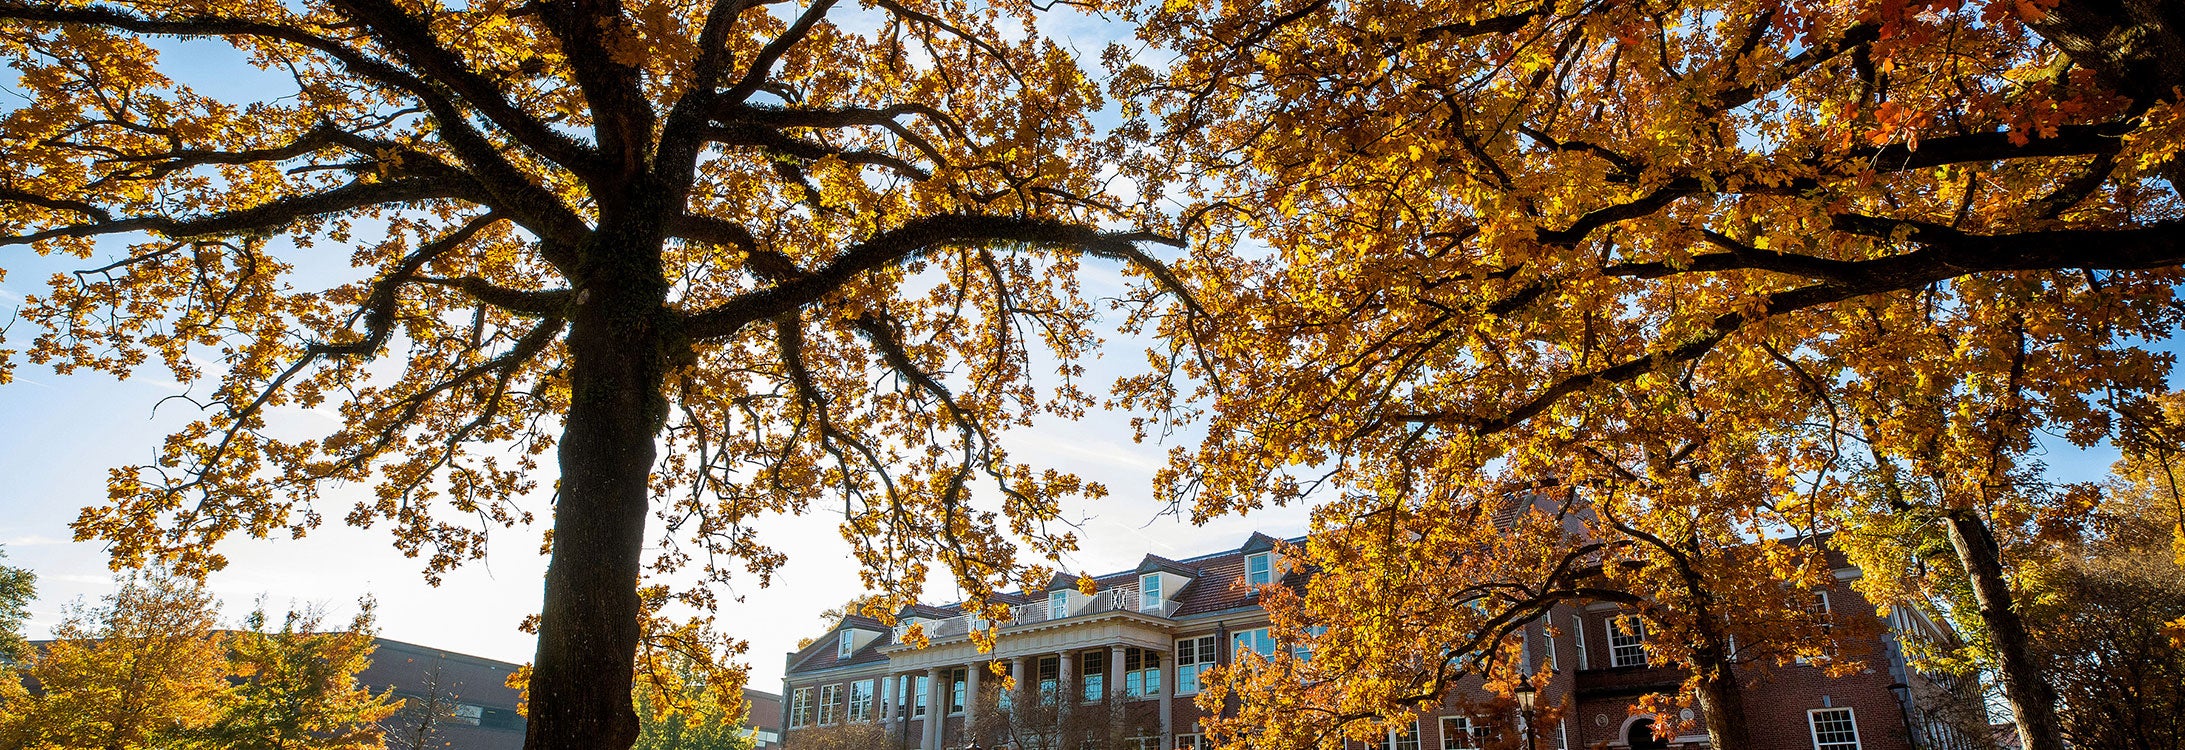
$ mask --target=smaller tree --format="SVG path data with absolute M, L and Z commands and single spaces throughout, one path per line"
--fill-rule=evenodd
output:
M 2185 750 L 2185 650 L 2166 636 L 2164 623 L 2185 621 L 2185 564 L 2175 555 L 2180 514 L 2178 450 L 2149 451 L 2128 444 L 2127 459 L 2118 463 L 2103 505 L 2089 516 L 2084 537 L 2052 543 L 2053 555 L 2027 577 L 2038 582 L 2027 611 L 2034 652 L 2059 695 L 2059 721 L 2072 746 L 2144 750 Z
M 874 750 L 888 746 L 886 729 L 878 723 L 844 723 L 834 725 L 797 730 L 792 747 L 796 750 Z
M 14 726 L 0 735 L 28 747 L 74 747 L 122 750 L 173 747 L 216 717 L 230 689 L 221 639 L 215 628 L 217 603 L 199 583 L 159 571 L 145 571 L 123 577 L 120 588 L 96 606 L 73 605 L 55 632 L 56 640 L 30 659 L 23 674 L 39 686 L 38 694 L 8 701 L 22 710 L 9 712 Z
M 24 569 L 0 565 L 0 664 L 10 661 L 21 661 L 28 655 L 26 643 L 20 629 L 28 615 L 28 605 L 35 597 L 35 574 Z M 5 557 L 5 551 L 0 549 L 0 559 Z
M 1038 691 L 1035 698 L 1020 692 L 1003 699 L 1015 686 L 995 683 L 982 690 L 981 709 L 972 725 L 974 737 L 981 746 L 1004 747 L 1014 750 L 1121 750 L 1130 738 L 1154 735 L 1151 716 L 1133 715 L 1119 690 L 1106 689 L 1102 699 L 1091 703 L 1062 699 L 1052 691 Z
M 356 675 L 368 665 L 373 648 L 375 602 L 365 598 L 346 631 L 323 631 L 324 611 L 314 606 L 287 613 L 279 630 L 268 632 L 268 618 L 263 603 L 246 620 L 246 629 L 229 638 L 229 671 L 239 681 L 218 720 L 196 736 L 196 744 L 208 750 L 367 750 L 384 747 L 380 721 L 398 708 L 389 691 L 374 695 L 357 683 Z
M 444 663 L 436 663 L 425 675 L 422 695 L 401 701 L 395 724 L 398 730 L 386 738 L 388 750 L 423 750 L 446 747 L 449 743 L 438 736 L 442 720 L 453 715 L 457 703 L 442 677 Z

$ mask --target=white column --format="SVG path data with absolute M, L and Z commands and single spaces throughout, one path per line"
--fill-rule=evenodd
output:
M 924 738 L 921 745 L 922 750 L 939 750 L 948 707 L 946 693 L 942 684 L 943 674 L 941 667 L 928 668 L 923 734 Z
M 878 686 L 875 696 L 874 718 L 884 725 L 893 718 L 892 708 L 893 698 L 892 688 L 894 684 L 893 675 L 884 675 L 878 679 Z
M 1030 696 L 1036 701 L 1037 678 L 1036 669 L 1028 656 L 1018 656 L 1013 659 L 1011 675 L 1016 684 L 1015 694 L 1012 699 L 1018 706 Z
M 1158 711 L 1161 737 L 1161 748 L 1172 748 L 1175 742 L 1173 701 L 1176 687 L 1176 669 L 1175 650 L 1161 654 L 1161 664 L 1159 669 L 1161 689 L 1158 694 Z
M 1103 678 L 1104 686 L 1104 698 L 1110 696 L 1119 696 L 1118 691 L 1122 691 L 1123 681 L 1122 675 L 1125 662 L 1125 647 L 1116 644 L 1110 648 Z
M 966 693 L 963 736 L 965 737 L 965 744 L 977 744 L 976 722 L 980 708 L 980 699 L 981 673 L 987 670 L 986 662 L 974 662 L 966 667 Z

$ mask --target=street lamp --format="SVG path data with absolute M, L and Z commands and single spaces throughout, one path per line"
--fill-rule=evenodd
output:
M 1521 681 L 1513 691 L 1521 714 L 1521 724 L 1525 750 L 1535 750 L 1535 737 L 1533 721 L 1536 690 L 1529 681 Z

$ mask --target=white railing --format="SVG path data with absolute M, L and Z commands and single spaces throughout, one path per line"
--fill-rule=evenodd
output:
M 1109 590 L 1094 595 L 1071 607 L 1064 618 L 1077 617 L 1116 611 L 1140 611 L 1135 594 L 1127 599 L 1122 590 Z M 928 640 L 964 635 L 972 631 L 975 618 L 982 626 L 985 620 L 967 615 L 961 615 L 947 619 L 922 622 L 924 635 Z M 1049 602 L 1040 601 L 1011 607 L 1011 619 L 998 623 L 1005 628 L 1039 623 L 1062 618 L 1053 618 Z M 1177 608 L 1177 602 L 1167 601 L 1156 611 L 1144 612 L 1168 618 Z M 898 625 L 889 641 L 896 644 L 904 643 L 910 625 Z

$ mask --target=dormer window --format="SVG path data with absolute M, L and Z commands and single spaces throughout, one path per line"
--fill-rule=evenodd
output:
M 1068 591 L 1055 591 L 1049 593 L 1048 606 L 1048 619 L 1053 620 L 1068 617 Z
M 1273 570 L 1271 553 L 1262 552 L 1248 555 L 1246 559 L 1246 567 L 1245 580 L 1247 587 L 1254 588 L 1273 583 Z
M 1162 592 L 1159 574 L 1151 573 L 1140 576 L 1140 611 L 1154 612 L 1160 610 L 1162 605 Z
M 845 659 L 850 657 L 855 649 L 855 643 L 853 637 L 853 631 L 847 630 L 843 630 L 839 634 L 837 653 L 838 659 Z

